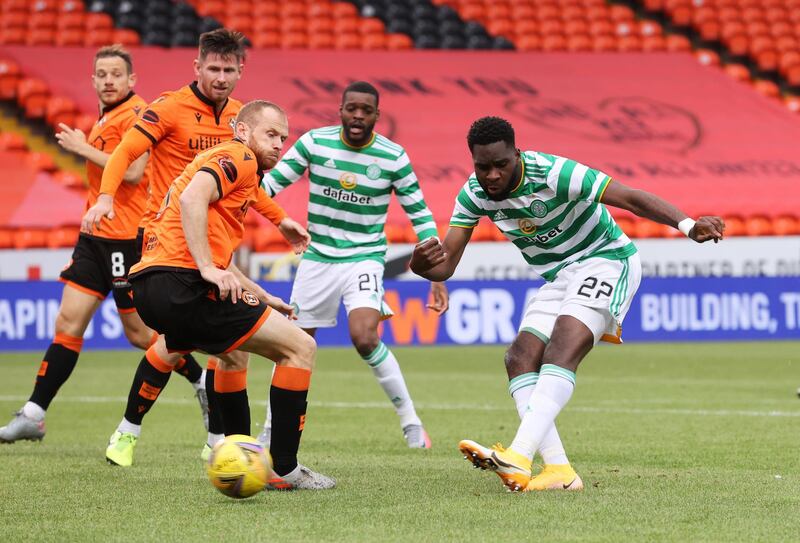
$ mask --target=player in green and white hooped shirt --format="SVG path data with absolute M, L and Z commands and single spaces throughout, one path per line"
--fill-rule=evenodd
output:
M 355 82 L 344 90 L 340 109 L 341 125 L 311 130 L 299 139 L 275 168 L 264 177 L 264 188 L 272 196 L 299 179 L 307 170 L 310 182 L 308 226 L 312 241 L 298 268 L 291 297 L 300 326 L 313 336 L 317 328 L 335 326 L 339 306 L 343 302 L 347 312 L 351 340 L 361 357 L 370 367 L 396 411 L 408 446 L 414 448 L 430 448 L 430 440 L 416 412 L 399 365 L 393 353 L 381 341 L 377 331 L 380 321 L 392 314 L 383 302 L 383 280 L 384 257 L 387 249 L 384 228 L 389 202 L 393 191 L 411 221 L 419 240 L 437 236 L 436 226 L 425 202 L 407 155 L 402 147 L 373 131 L 379 116 L 379 92 L 368 82 Z M 448 307 L 447 289 L 440 283 L 431 283 L 432 310 L 443 313 Z M 270 416 L 268 408 L 265 430 L 259 437 L 265 443 L 269 438 Z
M 494 469 L 510 490 L 582 489 L 582 482 L 569 463 L 555 427 L 555 419 L 572 395 L 578 365 L 600 339 L 618 342 L 622 321 L 640 280 L 640 265 L 635 247 L 611 218 L 605 205 L 619 207 L 651 220 L 677 228 L 696 242 L 722 239 L 724 224 L 720 217 L 700 217 L 696 222 L 674 206 L 652 194 L 611 181 L 607 175 L 563 157 L 516 149 L 513 127 L 498 117 L 483 117 L 472 124 L 467 139 L 476 171 L 459 193 L 445 241 L 427 240 L 417 245 L 412 255 L 411 270 L 433 281 L 443 281 L 453 274 L 480 216 L 488 216 L 520 250 L 529 264 L 548 281 L 527 305 L 517 337 L 506 352 L 505 361 L 511 393 L 522 421 L 510 448 L 489 448 L 467 439 L 460 443 L 461 452 L 478 467 Z M 531 460 L 538 450 L 546 466 L 540 474 L 531 479 Z

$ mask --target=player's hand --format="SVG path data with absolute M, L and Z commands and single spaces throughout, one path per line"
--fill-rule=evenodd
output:
M 419 275 L 446 261 L 447 256 L 439 239 L 435 237 L 430 238 L 417 244 L 413 250 L 410 262 L 410 267 L 413 272 Z
M 218 288 L 220 296 L 220 300 L 224 301 L 229 298 L 235 304 L 239 298 L 241 299 L 243 288 L 238 278 L 233 272 L 226 270 L 222 270 L 213 266 L 209 266 L 199 271 L 205 281 L 213 284 Z
M 263 293 L 267 296 L 265 300 L 263 300 L 266 304 L 275 309 L 284 315 L 291 320 L 296 320 L 297 318 L 294 312 L 294 307 L 286 302 L 280 298 L 269 294 L 265 292 Z
M 81 231 L 89 234 L 93 233 L 96 226 L 99 230 L 99 225 L 103 217 L 107 217 L 109 220 L 113 220 L 115 216 L 113 205 L 114 199 L 111 195 L 104 193 L 99 194 L 96 202 L 85 214 L 81 223 Z
M 286 216 L 277 227 L 286 240 L 290 243 L 295 254 L 301 254 L 307 249 L 311 239 L 310 235 L 305 228 L 294 220 Z
M 429 303 L 425 306 L 440 315 L 447 311 L 449 307 L 449 294 L 446 286 L 444 282 L 431 282 L 431 286 L 429 298 Z
M 699 243 L 703 243 L 707 241 L 712 240 L 716 243 L 723 239 L 724 230 L 725 226 L 722 218 L 717 216 L 701 216 L 696 222 L 689 234 L 690 238 Z
M 73 129 L 63 123 L 59 123 L 60 132 L 58 132 L 55 136 L 59 145 L 64 149 L 68 151 L 82 156 L 82 151 L 87 144 L 85 133 L 78 129 Z

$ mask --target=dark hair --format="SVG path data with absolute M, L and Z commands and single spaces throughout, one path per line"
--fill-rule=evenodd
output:
M 201 61 L 205 59 L 208 54 L 212 53 L 217 54 L 224 58 L 228 58 L 233 56 L 240 62 L 245 59 L 245 51 L 244 44 L 245 36 L 240 32 L 223 28 L 219 28 L 212 31 L 206 32 L 200 35 L 199 40 L 199 52 L 198 57 Z
M 511 146 L 516 148 L 514 130 L 511 124 L 504 119 L 494 116 L 485 116 L 473 122 L 468 133 L 467 138 L 469 149 L 472 150 L 475 145 L 485 145 L 497 142 L 502 141 Z
M 133 73 L 132 56 L 121 44 L 115 44 L 102 47 L 96 52 L 94 59 L 94 65 L 96 66 L 97 59 L 119 57 L 125 62 L 127 69 L 129 75 Z
M 377 108 L 379 101 L 379 93 L 377 89 L 371 84 L 365 81 L 356 81 L 349 84 L 344 90 L 342 94 L 342 104 L 345 100 L 345 95 L 349 92 L 355 92 L 371 94 L 375 97 Z

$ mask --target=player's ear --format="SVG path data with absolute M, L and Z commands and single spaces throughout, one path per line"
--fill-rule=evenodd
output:
M 199 77 L 200 73 L 200 64 L 199 59 L 194 59 L 193 62 L 193 66 L 194 72 L 196 77 Z
M 131 73 L 128 77 L 129 87 L 132 88 L 134 87 L 136 83 L 138 78 L 136 73 Z
M 380 119 L 380 110 L 376 108 L 376 121 Z

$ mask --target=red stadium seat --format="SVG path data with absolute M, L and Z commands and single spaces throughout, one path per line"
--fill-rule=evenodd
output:
M 28 21 L 28 25 L 30 29 L 54 29 L 57 27 L 58 15 L 56 12 L 35 12 L 31 14 Z
M 19 28 L 8 28 L 1 31 L 0 36 L 0 44 L 7 45 L 23 45 L 26 43 L 27 33 L 25 29 Z
M 361 35 L 354 32 L 353 33 L 335 34 L 334 37 L 334 48 L 338 50 L 344 50 L 361 49 Z
M 88 135 L 91 131 L 97 119 L 96 115 L 82 114 L 78 114 L 75 119 L 73 128 L 79 129 Z
M 721 61 L 719 55 L 715 51 L 708 49 L 699 49 L 694 52 L 695 56 L 700 63 L 706 66 L 719 66 Z
M 745 234 L 744 222 L 741 217 L 735 216 L 725 216 L 723 218 L 725 225 L 725 236 L 741 236 Z
M 138 33 L 131 29 L 115 28 L 112 33 L 111 41 L 114 43 L 119 43 L 124 46 L 129 47 L 140 45 L 140 37 Z
M 359 25 L 359 20 L 354 18 L 340 18 L 333 20 L 333 30 L 335 34 L 345 34 L 358 33 L 360 32 Z
M 28 164 L 37 171 L 54 172 L 58 169 L 51 155 L 40 152 L 32 151 L 27 153 L 25 159 Z
M 752 84 L 758 93 L 771 98 L 778 98 L 780 95 L 780 89 L 777 84 L 772 81 L 766 80 L 755 80 Z
M 277 16 L 280 12 L 280 3 L 276 1 L 258 1 L 253 6 L 253 10 L 252 14 L 255 19 L 258 19 L 267 16 Z
M 61 29 L 56 33 L 55 40 L 55 45 L 62 47 L 76 47 L 83 46 L 85 39 L 85 35 L 83 29 Z
M 284 17 L 281 22 L 281 32 L 285 34 L 298 32 L 311 34 L 311 28 L 309 28 L 309 22 L 305 17 L 297 16 L 291 16 L 287 17 Z
M 239 0 L 234 2 L 227 2 L 225 12 L 226 17 L 229 19 L 232 17 L 252 17 L 253 7 L 253 3 L 243 0 Z
M 50 95 L 50 91 L 46 83 L 40 79 L 32 78 L 24 78 L 19 81 L 17 88 L 17 102 L 20 107 L 25 110 L 26 117 L 31 118 L 41 118 L 44 116 L 45 106 Z
M 361 41 L 361 45 L 362 49 L 367 50 L 383 50 L 387 48 L 387 39 L 385 34 L 369 34 L 363 36 Z
M 547 52 L 558 51 L 562 51 L 566 50 L 567 46 L 567 41 L 564 35 L 559 34 L 545 35 L 542 41 L 542 50 Z
M 28 25 L 29 14 L 26 12 L 9 12 L 5 11 L 0 16 L 0 25 L 3 29 L 14 28 L 27 29 Z
M 773 224 L 768 218 L 761 216 L 750 216 L 745 222 L 745 234 L 749 236 L 767 236 L 773 234 Z
M 518 50 L 522 51 L 526 51 L 541 50 L 542 44 L 542 40 L 538 35 L 534 34 L 524 34 L 516 40 L 515 44 Z
M 78 108 L 74 101 L 65 97 L 56 96 L 51 98 L 46 102 L 45 116 L 45 120 L 54 130 L 58 130 L 59 123 L 63 123 L 71 127 L 74 123 L 75 116 L 79 113 Z
M 407 50 L 413 48 L 413 43 L 412 39 L 408 36 L 404 34 L 397 33 L 387 34 L 387 50 Z
M 332 5 L 328 2 L 311 2 L 308 7 L 308 13 L 307 13 L 309 17 L 331 17 L 333 10 Z
M 281 35 L 281 48 L 286 49 L 303 49 L 308 48 L 308 36 L 303 32 L 292 32 Z
M 253 25 L 253 30 L 254 34 L 253 37 L 254 43 L 257 38 L 257 34 L 261 32 L 274 32 L 280 34 L 282 27 L 281 19 L 273 15 L 269 16 L 261 17 L 255 19 Z M 308 32 L 313 33 L 312 26 L 309 26 Z M 312 25 L 317 22 L 312 20 L 309 25 Z
M 26 41 L 26 45 L 33 46 L 45 46 L 54 45 L 56 32 L 54 28 L 43 28 L 41 29 L 33 29 L 28 32 Z
M 788 83 L 792 86 L 796 87 L 800 86 L 800 65 L 794 65 L 786 70 L 785 74 L 785 78 Z
M 297 2 L 283 2 L 279 11 L 281 17 L 285 19 L 291 17 L 306 17 L 307 13 L 307 8 L 305 4 Z
M 22 76 L 18 65 L 16 62 L 9 60 L 0 60 L 0 100 L 8 100 L 13 99 L 16 95 L 18 83 Z
M 486 220 L 481 220 L 473 230 L 471 241 L 482 242 L 494 241 L 494 234 L 493 230 L 497 230 L 494 224 Z
M 31 12 L 57 12 L 59 8 L 59 2 L 56 0 L 36 0 L 29 3 L 31 7 Z
M 309 33 L 308 42 L 308 48 L 316 50 L 321 49 L 334 49 L 334 39 L 333 34 L 326 32 L 322 32 L 320 33 Z
M 723 68 L 726 73 L 733 78 L 743 82 L 748 82 L 751 77 L 750 70 L 745 66 L 741 64 L 735 63 L 728 63 Z
M 671 52 L 687 52 L 691 51 L 691 43 L 687 37 L 682 35 L 671 34 L 667 36 L 666 41 L 667 50 Z
M 252 40 L 253 46 L 256 48 L 271 49 L 280 47 L 281 43 L 281 35 L 275 31 L 261 31 L 254 34 Z
M 8 249 L 13 247 L 14 232 L 12 230 L 5 228 L 0 228 L 0 249 Z
M 62 0 L 59 4 L 59 11 L 62 13 L 85 12 L 85 6 L 81 0 Z
M 599 35 L 593 37 L 593 50 L 599 52 L 606 52 L 617 51 L 617 39 L 612 35 Z
M 652 36 L 647 36 L 642 39 L 642 51 L 649 52 L 662 52 L 667 50 L 667 43 L 665 37 L 662 35 L 656 35 Z
M 205 0 L 197 3 L 195 7 L 197 14 L 203 17 L 207 16 L 216 18 L 218 21 L 222 18 L 225 12 L 225 2 L 221 0 Z
M 27 144 L 25 138 L 20 134 L 12 132 L 0 132 L 0 150 L 7 151 L 27 151 Z
M 416 236 L 409 238 L 409 231 L 404 224 L 386 223 L 384 231 L 385 235 L 389 243 L 416 243 Z M 412 228 L 411 234 L 413 234 L 413 230 Z
M 84 36 L 84 46 L 95 48 L 111 44 L 114 36 L 114 30 L 111 28 L 98 28 L 91 31 L 87 30 Z
M 793 96 L 789 95 L 789 96 L 784 97 L 784 103 L 791 112 L 796 114 L 800 114 L 800 96 Z
M 369 18 L 360 19 L 358 29 L 361 34 L 366 35 L 385 35 L 386 31 L 384 23 L 378 18 L 371 17 Z
M 12 235 L 12 246 L 16 249 L 21 249 L 42 248 L 47 246 L 48 230 L 23 228 L 15 231 Z
M 567 50 L 572 52 L 587 51 L 591 51 L 593 48 L 593 41 L 591 37 L 585 34 L 577 34 L 575 35 L 571 35 L 567 37 Z
M 93 32 L 102 29 L 112 29 L 114 25 L 113 20 L 108 14 L 102 13 L 87 13 L 85 21 L 85 27 L 87 32 Z
M 636 35 L 631 35 L 627 36 L 623 36 L 618 38 L 618 51 L 623 52 L 633 52 L 642 50 L 642 41 L 640 37 Z
M 352 4 L 345 2 L 336 2 L 332 4 L 332 16 L 335 18 L 358 17 L 358 12 L 356 7 Z
M 47 238 L 47 246 L 51 248 L 64 248 L 74 246 L 78 238 L 80 230 L 80 226 L 63 226 L 51 229 Z
M 645 219 L 638 219 L 634 224 L 634 236 L 638 238 L 654 238 L 671 237 L 671 227 Z
M 800 220 L 796 217 L 788 215 L 783 215 L 773 219 L 772 226 L 774 235 L 780 236 L 795 235 L 800 234 Z

